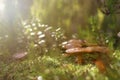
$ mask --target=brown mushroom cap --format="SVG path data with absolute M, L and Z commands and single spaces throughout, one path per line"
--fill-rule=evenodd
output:
M 90 47 L 78 48 L 74 48 L 68 49 L 67 48 L 66 53 L 72 54 L 85 53 L 92 53 L 96 52 L 101 53 L 108 53 L 109 50 L 107 49 L 109 48 L 97 46 L 92 46 Z
M 107 47 L 96 45 L 98 44 L 94 44 L 88 43 L 86 41 L 71 39 L 73 40 L 71 40 L 64 42 L 63 41 L 62 48 L 65 49 L 65 53 L 67 54 L 64 54 L 65 57 L 70 56 L 75 56 L 76 58 L 77 63 L 81 64 L 82 63 L 83 63 L 84 58 L 82 57 L 85 57 L 81 55 L 85 54 L 86 54 L 86 53 L 91 55 L 92 54 L 96 55 L 94 54 L 98 53 L 96 54 L 102 54 L 102 55 L 105 54 L 109 55 L 107 53 L 111 52 L 110 51 Z M 102 73 L 105 72 L 106 68 L 106 66 L 100 57 L 101 55 L 99 55 L 94 59 L 93 60 L 95 64 Z
M 84 40 L 78 39 L 80 40 L 74 39 L 72 39 L 68 41 L 68 43 L 72 43 L 79 44 L 85 44 L 87 42 Z
M 63 49 L 69 49 L 77 47 L 82 47 L 82 45 L 80 44 L 75 44 L 71 43 L 73 44 L 67 44 L 62 46 Z
M 28 53 L 26 52 L 19 52 L 21 53 L 17 53 L 12 56 L 14 60 L 15 59 L 22 59 L 26 56 L 27 56 Z
M 95 44 L 91 45 L 93 44 L 88 45 L 90 44 L 88 43 L 84 40 L 80 40 L 72 39 L 68 41 L 62 43 L 62 48 L 65 49 L 65 53 L 69 53 L 66 55 L 80 55 L 82 53 L 109 53 L 109 49 L 107 47 L 103 47 Z
M 62 43 L 62 48 L 65 49 L 69 49 L 77 47 L 81 47 L 85 45 L 87 43 L 83 40 L 80 40 L 72 39 L 68 41 Z

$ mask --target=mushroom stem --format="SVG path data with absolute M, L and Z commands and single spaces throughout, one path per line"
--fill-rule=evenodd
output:
M 104 63 L 101 59 L 97 59 L 95 62 L 96 67 L 98 67 L 99 71 L 103 73 L 106 71 L 106 67 Z

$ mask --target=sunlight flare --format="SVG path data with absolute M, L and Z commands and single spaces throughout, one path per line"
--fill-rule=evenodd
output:
M 5 7 L 5 5 L 3 1 L 4 0 L 0 0 L 0 11 L 3 11 Z

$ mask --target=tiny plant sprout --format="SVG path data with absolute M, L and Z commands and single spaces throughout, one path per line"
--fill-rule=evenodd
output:
M 29 30 L 30 32 L 33 31 L 31 28 Z
M 45 27 L 48 27 L 48 25 L 45 25 Z
M 51 37 L 54 37 L 56 35 L 52 34 Z
M 38 23 L 38 27 L 41 27 L 41 25 L 42 24 Z
M 109 40 L 107 38 L 106 43 L 109 43 Z
M 41 35 L 42 33 L 40 30 L 37 34 L 37 35 Z
M 46 25 L 42 24 L 41 27 L 44 27 Z
M 43 80 L 42 76 L 38 76 L 37 79 L 38 80 Z
M 45 43 L 45 40 L 42 40 L 37 43 L 39 44 Z
M 65 45 L 69 42 L 66 41 L 61 44 Z
M 25 21 L 23 21 L 22 24 L 25 25 L 28 23 Z
M 37 47 L 39 45 L 35 44 L 34 47 Z
M 36 34 L 33 32 L 29 34 L 32 36 Z
M 23 28 L 30 28 L 32 26 L 29 25 L 27 25 Z
M 32 26 L 35 26 L 37 24 L 33 23 Z
M 37 30 L 37 27 L 34 27 L 34 30 Z
M 45 34 L 41 34 L 43 35 L 39 35 L 39 38 L 41 38 L 45 37 Z
M 58 28 L 58 29 L 55 30 L 58 31 L 62 28 Z
M 5 38 L 8 38 L 8 35 L 5 35 Z
M 45 32 L 53 28 L 51 27 L 49 27 L 44 30 Z
M 40 22 L 40 19 L 39 18 L 35 19 L 39 22 Z
M 120 38 L 120 32 L 118 32 L 117 36 Z

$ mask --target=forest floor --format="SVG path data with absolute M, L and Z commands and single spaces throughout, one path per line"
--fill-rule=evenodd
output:
M 112 68 L 110 69 L 108 68 L 106 72 L 107 73 L 101 73 L 95 65 L 91 64 L 80 65 L 75 63 L 74 62 L 72 58 L 66 58 L 61 55 L 62 54 L 56 55 L 52 56 L 54 55 L 35 56 L 35 55 L 33 56 L 34 52 L 32 55 L 27 55 L 27 57 L 21 60 L 10 60 L 11 58 L 4 56 L 1 57 L 0 66 L 0 80 L 119 80 L 120 76 L 120 51 L 118 50 L 117 50 L 113 52 L 114 60 L 111 65 Z M 49 54 L 54 54 L 57 52 L 52 52 Z

